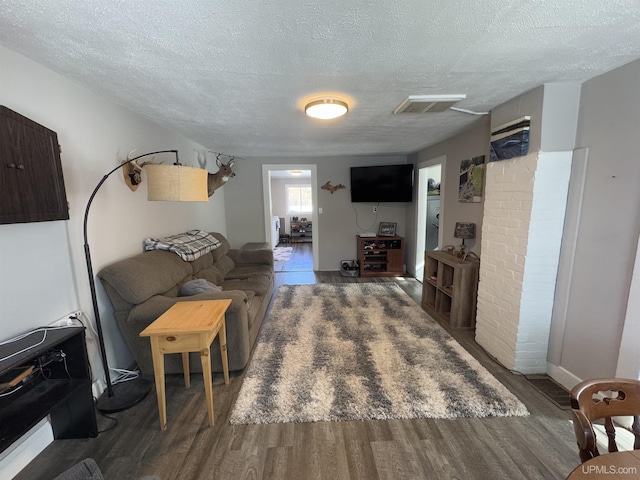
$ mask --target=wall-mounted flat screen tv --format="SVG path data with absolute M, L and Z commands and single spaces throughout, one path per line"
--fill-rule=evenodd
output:
M 400 164 L 398 165 L 384 165 L 378 166 L 356 167 L 351 167 L 351 201 L 355 203 L 358 202 L 411 202 L 413 189 L 413 164 Z

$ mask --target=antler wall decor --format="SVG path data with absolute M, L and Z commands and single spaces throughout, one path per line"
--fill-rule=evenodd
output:
M 347 188 L 344 185 L 340 184 L 333 186 L 331 185 L 330 181 L 327 181 L 322 187 L 321 185 L 321 189 L 324 189 L 330 191 L 332 195 L 336 190 Z
M 220 169 L 214 174 L 208 173 L 208 196 L 210 197 L 214 194 L 215 190 L 223 186 L 228 180 L 236 175 L 232 168 L 235 163 L 236 157 L 227 155 L 230 159 L 225 165 L 220 158 L 225 154 L 213 152 L 209 152 L 215 154 L 216 158 L 216 164 Z
M 132 154 L 138 149 L 134 149 L 129 152 L 126 159 L 120 162 L 123 164 L 123 174 L 125 182 L 130 189 L 135 192 L 142 181 L 141 173 L 144 166 L 152 164 L 162 164 L 162 162 L 155 162 L 152 160 L 156 157 L 152 157 L 150 161 L 145 161 L 139 164 L 138 164 L 136 160 L 131 161 Z
M 216 190 L 221 187 L 232 177 L 236 176 L 232 169 L 236 160 L 244 160 L 236 156 L 210 151 L 207 152 L 214 154 L 216 158 L 216 164 L 219 169 L 216 173 L 208 173 L 207 185 L 208 189 L 208 196 L 211 197 Z M 197 161 L 201 168 L 206 169 L 208 161 L 206 152 L 197 151 Z M 228 157 L 229 159 L 226 164 L 223 162 L 222 157 Z

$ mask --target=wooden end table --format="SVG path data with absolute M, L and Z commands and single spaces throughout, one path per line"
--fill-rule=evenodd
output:
M 178 302 L 141 332 L 139 336 L 146 336 L 150 337 L 161 430 L 165 430 L 167 425 L 164 358 L 164 354 L 175 353 L 182 353 L 182 359 L 185 387 L 190 387 L 189 362 L 189 352 L 200 352 L 209 420 L 209 425 L 214 426 L 214 412 L 212 388 L 212 373 L 210 355 L 210 347 L 217 335 L 219 335 L 225 385 L 229 383 L 228 362 L 226 343 L 225 313 L 231 304 L 231 299 L 191 301 Z

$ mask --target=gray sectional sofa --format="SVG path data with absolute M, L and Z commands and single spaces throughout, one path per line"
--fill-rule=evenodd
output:
M 183 261 L 176 253 L 160 250 L 149 251 L 104 267 L 98 275 L 113 306 L 117 323 L 143 375 L 153 375 L 153 366 L 149 338 L 139 336 L 140 332 L 178 301 L 230 298 L 232 302 L 226 315 L 227 345 L 230 371 L 243 369 L 247 363 L 274 289 L 274 276 L 273 251 L 265 249 L 231 249 L 228 241 L 222 234 L 211 232 L 220 241 L 222 246 L 192 261 Z M 222 288 L 221 292 L 203 293 L 191 296 L 180 296 L 181 286 L 195 279 L 204 279 Z M 165 373 L 182 373 L 181 355 L 165 355 Z M 211 348 L 212 371 L 222 372 L 219 342 L 217 337 Z M 202 371 L 198 353 L 192 353 L 190 360 L 191 371 Z

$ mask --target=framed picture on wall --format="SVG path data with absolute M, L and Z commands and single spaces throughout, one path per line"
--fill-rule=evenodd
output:
M 396 229 L 397 223 L 387 222 L 380 222 L 379 226 L 378 235 L 381 236 L 395 236 L 396 234 Z
M 460 172 L 459 193 L 458 202 L 473 203 L 481 202 L 483 193 L 485 173 L 485 156 L 483 155 L 461 161 Z

